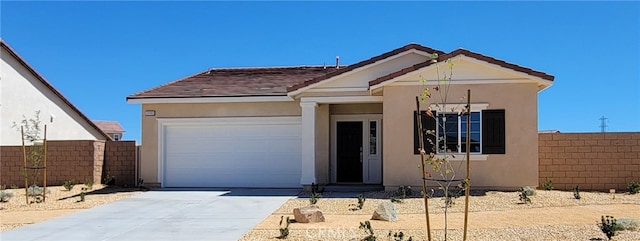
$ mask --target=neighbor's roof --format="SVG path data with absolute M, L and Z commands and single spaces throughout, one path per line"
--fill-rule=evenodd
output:
M 93 128 L 107 140 L 111 140 L 111 137 L 104 132 L 99 128 L 85 115 L 65 97 L 51 84 L 41 75 L 32 67 L 12 48 L 2 39 L 0 39 L 0 44 L 3 48 L 9 52 L 12 57 L 13 57 L 26 69 L 38 80 L 53 93 L 58 97 L 69 107 L 85 121 L 89 126 Z
M 109 121 L 93 120 L 93 123 L 99 127 L 103 132 L 108 133 L 121 133 L 125 132 L 125 131 L 119 123 L 120 122 L 114 121 Z
M 166 98 L 220 97 L 269 96 L 284 96 L 288 93 L 320 82 L 408 51 L 419 51 L 438 54 L 439 62 L 459 55 L 463 55 L 547 80 L 553 81 L 554 77 L 545 73 L 537 71 L 477 53 L 462 49 L 448 53 L 412 43 L 355 64 L 337 68 L 333 66 L 320 67 L 316 66 L 284 67 L 234 68 L 212 69 L 147 90 L 128 96 L 127 99 Z M 369 82 L 370 87 L 386 81 L 430 65 L 432 61 L 427 61 L 400 70 Z

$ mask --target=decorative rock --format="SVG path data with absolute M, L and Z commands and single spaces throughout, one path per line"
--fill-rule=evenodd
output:
M 371 219 L 374 220 L 392 221 L 396 221 L 398 220 L 397 213 L 395 207 L 393 203 L 389 201 L 385 201 L 381 203 L 380 203 L 376 210 L 375 210 Z
M 295 208 L 293 211 L 294 217 L 296 222 L 299 223 L 305 223 L 324 222 L 325 220 L 322 212 L 318 206 L 316 205 L 309 205 L 311 206 L 307 206 L 299 208 Z

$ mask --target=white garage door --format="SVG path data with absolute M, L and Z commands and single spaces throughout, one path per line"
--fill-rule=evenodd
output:
M 163 125 L 164 153 L 163 178 L 163 186 L 168 187 L 300 187 L 301 163 L 301 126 L 299 117 L 254 117 L 250 118 L 216 118 L 185 120 Z

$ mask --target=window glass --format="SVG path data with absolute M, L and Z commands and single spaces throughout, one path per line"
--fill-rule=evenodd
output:
M 462 153 L 466 152 L 466 134 L 467 116 L 460 116 L 456 113 L 448 113 L 444 114 L 438 114 L 438 152 L 457 153 Z M 476 153 L 480 152 L 481 143 L 480 136 L 481 138 L 480 112 L 471 112 L 471 124 L 470 143 L 471 147 L 470 151 Z
M 377 122 L 375 121 L 370 121 L 370 126 L 369 124 L 370 131 L 369 136 L 370 134 L 369 141 L 370 143 L 369 154 L 373 155 L 377 154 Z

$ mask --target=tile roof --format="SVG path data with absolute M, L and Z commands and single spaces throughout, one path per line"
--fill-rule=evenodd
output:
M 166 98 L 220 97 L 267 96 L 284 96 L 291 92 L 374 63 L 404 52 L 414 50 L 430 53 L 437 53 L 439 61 L 443 61 L 454 56 L 463 55 L 534 76 L 547 80 L 553 81 L 554 77 L 545 73 L 537 71 L 477 53 L 462 49 L 448 53 L 412 43 L 349 66 L 341 66 L 337 68 L 333 66 L 265 67 L 249 68 L 233 68 L 211 69 L 128 96 L 127 99 Z M 372 86 L 430 65 L 430 60 L 397 71 L 368 82 Z
M 264 96 L 283 96 L 287 94 L 287 87 L 292 86 L 317 77 L 326 75 L 339 70 L 333 66 L 300 66 L 296 67 L 272 67 L 212 69 L 147 90 L 129 96 L 128 99 L 154 98 L 176 98 L 193 97 Z
M 513 64 L 488 56 L 473 52 L 468 50 L 462 49 L 458 49 L 452 52 L 438 56 L 438 61 L 436 62 L 441 62 L 459 55 L 463 55 L 483 61 L 516 71 L 541 78 L 542 79 L 552 81 L 554 80 L 554 76 L 538 71 L 528 68 Z M 369 86 L 373 86 L 420 69 L 431 65 L 434 63 L 430 60 L 410 66 L 384 76 L 378 78 L 369 82 Z
M 125 131 L 119 123 L 120 122 L 114 121 L 107 121 L 93 120 L 92 122 L 102 130 L 103 132 L 108 133 L 121 133 L 125 132 Z
M 12 48 L 2 39 L 0 39 L 0 43 L 1 47 L 5 49 L 26 69 L 38 80 L 46 87 L 55 95 L 63 101 L 63 103 L 70 107 L 72 111 L 76 112 L 80 116 L 82 120 L 87 122 L 89 126 L 93 128 L 107 140 L 111 140 L 112 138 L 95 125 L 91 120 L 74 105 L 60 92 L 41 75 L 32 67 Z

